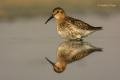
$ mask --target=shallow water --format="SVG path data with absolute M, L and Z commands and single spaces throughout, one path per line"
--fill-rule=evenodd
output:
M 103 26 L 104 30 L 96 32 L 84 40 L 88 42 L 93 45 L 98 47 L 103 48 L 103 52 L 97 52 L 93 53 L 79 61 L 69 64 L 68 64 L 67 68 L 63 73 L 59 74 L 54 72 L 51 65 L 45 60 L 45 57 L 49 57 L 52 61 L 56 61 L 56 54 L 58 46 L 64 41 L 64 40 L 59 37 L 56 31 L 56 29 L 54 21 L 49 22 L 48 24 L 44 24 L 45 20 L 46 21 L 47 17 L 43 18 L 39 17 L 38 18 L 24 19 L 17 19 L 13 21 L 4 21 L 0 23 L 0 80 L 70 80 L 68 79 L 73 80 L 73 79 L 80 80 L 78 79 L 85 80 L 120 80 L 120 41 L 120 26 L 120 15 L 118 14 L 114 14 L 108 17 L 102 17 L 97 15 L 91 14 L 90 15 L 86 15 L 82 16 L 82 20 L 87 22 L 92 25 L 97 26 Z M 77 18 L 80 18 L 81 15 L 76 15 Z

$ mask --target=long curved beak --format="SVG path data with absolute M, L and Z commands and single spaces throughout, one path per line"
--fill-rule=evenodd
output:
M 46 57 L 45 58 L 50 64 L 54 65 L 54 63 Z
M 48 18 L 48 20 L 44 23 L 47 24 L 48 22 L 49 21 L 53 18 L 53 14 L 52 16 Z

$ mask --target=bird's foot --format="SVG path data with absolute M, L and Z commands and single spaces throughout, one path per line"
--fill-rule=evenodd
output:
M 82 43 L 83 39 L 83 38 L 81 38 L 80 40 Z
M 69 41 L 79 41 L 83 42 L 83 38 L 80 38 L 76 39 L 72 39 Z

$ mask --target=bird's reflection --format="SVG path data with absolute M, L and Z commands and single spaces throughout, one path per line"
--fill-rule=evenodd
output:
M 59 73 L 63 72 L 66 68 L 67 64 L 74 62 L 83 58 L 94 52 L 101 51 L 102 51 L 102 49 L 94 46 L 88 43 L 89 42 L 77 41 L 66 41 L 62 42 L 59 46 L 57 51 L 56 62 L 55 63 L 50 60 L 46 57 L 46 59 L 51 65 L 52 63 L 53 68 L 55 72 Z

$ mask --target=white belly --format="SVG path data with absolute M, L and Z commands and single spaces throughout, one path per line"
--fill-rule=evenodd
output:
M 57 27 L 57 31 L 59 35 L 63 38 L 68 39 L 76 39 L 81 38 L 81 36 L 79 32 L 79 31 L 74 28 L 71 28 L 59 29 L 59 27 Z
M 67 28 L 61 29 L 58 25 L 57 30 L 58 34 L 63 38 L 68 39 L 80 39 L 81 37 L 85 37 L 92 33 L 94 31 L 82 30 L 78 29 L 74 27 Z

